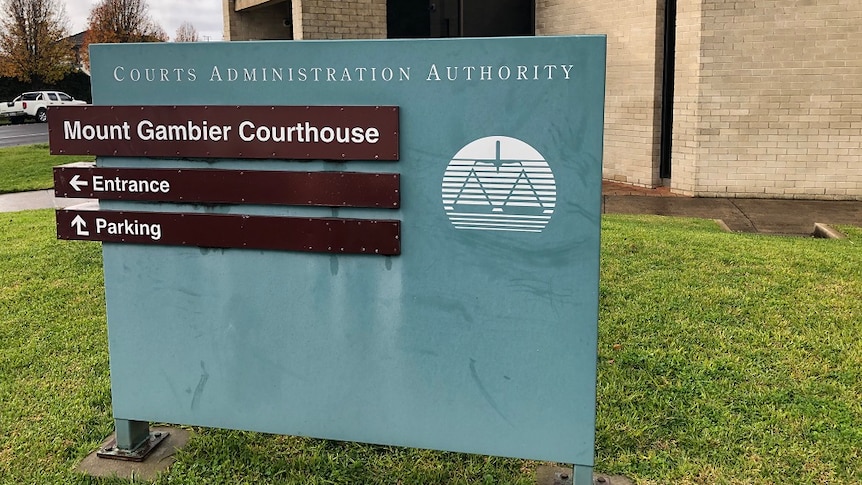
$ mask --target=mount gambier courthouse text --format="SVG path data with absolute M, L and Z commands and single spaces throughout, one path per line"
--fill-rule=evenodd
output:
M 145 119 L 137 123 L 133 131 L 128 121 L 117 124 L 82 124 L 79 120 L 63 122 L 64 137 L 68 140 L 119 140 L 132 141 L 133 137 L 142 141 L 229 141 L 232 131 L 243 142 L 268 141 L 291 143 L 311 143 L 374 144 L 378 142 L 380 137 L 379 129 L 372 127 L 350 126 L 316 126 L 308 122 L 301 122 L 288 126 L 256 126 L 254 122 L 247 120 L 241 122 L 238 126 L 210 124 L 206 119 L 199 123 L 188 121 L 184 124 L 157 124 Z

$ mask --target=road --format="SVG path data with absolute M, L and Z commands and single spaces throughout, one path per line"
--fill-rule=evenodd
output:
M 0 147 L 41 143 L 48 143 L 48 127 L 47 123 L 27 123 L 16 125 L 6 125 L 0 126 Z

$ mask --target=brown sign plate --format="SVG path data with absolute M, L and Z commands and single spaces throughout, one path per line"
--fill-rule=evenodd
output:
M 51 154 L 87 155 L 132 157 L 275 159 L 372 160 L 399 160 L 399 108 L 391 106 L 61 106 L 50 108 L 48 119 Z
M 56 210 L 57 234 L 59 239 L 69 239 L 123 243 L 226 248 L 262 249 L 350 254 L 400 255 L 400 220 L 345 219 L 339 218 L 312 218 L 219 214 L 68 210 Z
M 398 208 L 400 204 L 400 175 L 392 173 L 252 171 L 243 170 L 98 168 L 88 164 L 71 164 L 54 168 L 54 185 L 56 197 L 95 198 L 105 200 L 117 200 L 208 203 L 299 205 L 341 207 Z

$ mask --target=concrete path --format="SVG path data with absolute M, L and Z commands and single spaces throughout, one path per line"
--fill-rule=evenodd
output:
M 765 199 L 741 199 L 643 196 L 639 195 L 604 195 L 603 200 L 603 213 L 645 214 L 712 219 L 721 220 L 731 231 L 738 232 L 793 235 L 811 235 L 814 231 L 815 222 L 830 225 L 843 224 L 862 226 L 862 201 L 828 201 Z
M 91 199 L 63 198 L 55 198 L 53 189 L 6 194 L 0 194 L 0 212 L 13 212 L 25 210 L 43 209 L 50 208 L 63 208 L 91 201 Z

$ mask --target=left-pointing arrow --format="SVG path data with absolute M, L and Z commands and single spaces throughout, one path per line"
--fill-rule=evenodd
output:
M 72 220 L 71 225 L 75 228 L 77 235 L 82 236 L 88 236 L 91 234 L 86 229 L 86 223 L 83 218 L 79 214 Z
M 82 186 L 87 186 L 88 182 L 80 180 L 80 175 L 76 174 L 69 182 L 73 189 L 76 191 L 80 192 Z

